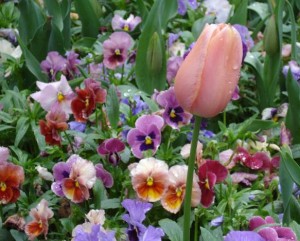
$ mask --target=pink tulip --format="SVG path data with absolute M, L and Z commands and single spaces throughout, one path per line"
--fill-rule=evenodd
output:
M 206 25 L 193 48 L 180 67 L 175 78 L 175 93 L 179 103 L 185 110 L 197 115 L 208 118 L 215 116 L 219 113 L 224 110 L 227 104 L 231 99 L 233 92 L 237 85 L 239 79 L 243 53 L 242 46 L 242 40 L 237 30 L 230 25 L 226 24 L 213 24 Z

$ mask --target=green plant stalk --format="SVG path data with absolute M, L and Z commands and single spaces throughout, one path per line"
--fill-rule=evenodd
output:
M 73 146 L 73 145 L 69 136 L 66 131 L 63 131 L 66 138 L 69 143 L 72 153 L 72 154 L 76 154 L 75 153 Z
M 188 171 L 186 183 L 185 197 L 184 204 L 184 217 L 183 236 L 183 240 L 186 241 L 190 241 L 190 226 L 191 206 L 191 202 L 192 186 L 193 182 L 194 166 L 196 154 L 196 151 L 198 139 L 200 129 L 201 117 L 197 116 L 193 116 L 195 117 L 195 121 L 192 140 L 191 147 L 190 156 L 188 164 Z

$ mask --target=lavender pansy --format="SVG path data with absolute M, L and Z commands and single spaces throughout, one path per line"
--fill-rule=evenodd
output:
M 229 16 L 231 10 L 231 6 L 227 0 L 204 0 L 203 4 L 206 9 L 206 15 L 211 15 L 216 17 L 215 23 L 222 23 L 226 22 Z
M 86 124 L 81 122 L 73 121 L 72 121 L 68 123 L 70 130 L 72 130 L 80 132 L 84 132 L 86 128 Z
M 81 225 L 76 228 L 73 241 L 115 241 L 115 232 L 113 231 L 103 231 L 103 230 L 101 226 L 102 225 L 94 224 L 89 231 L 85 230 L 83 226 Z
M 111 188 L 113 186 L 114 182 L 112 175 L 106 170 L 104 169 L 103 165 L 99 163 L 95 165 L 96 173 L 96 177 L 102 181 L 103 185 L 107 188 Z
M 298 63 L 296 61 L 292 60 L 287 63 L 289 64 L 284 66 L 282 71 L 285 76 L 287 77 L 288 71 L 290 70 L 293 77 L 293 78 L 299 82 L 300 80 L 300 67 Z
M 251 51 L 249 50 L 254 46 L 254 42 L 248 29 L 246 26 L 238 24 L 234 24 L 233 26 L 239 33 L 241 37 L 243 46 L 243 60 L 245 56 L 247 51 Z
M 125 149 L 125 145 L 123 142 L 116 138 L 112 138 L 105 140 L 98 148 L 97 150 L 99 154 L 109 157 L 108 158 L 108 160 L 111 164 L 116 165 L 119 163 L 120 159 L 119 151 L 120 152 L 121 152 Z
M 73 78 L 81 72 L 79 70 L 77 66 L 78 65 L 82 62 L 78 59 L 79 54 L 75 53 L 72 49 L 72 51 L 68 51 L 66 54 L 66 65 L 64 71 L 63 71 L 65 75 L 66 75 L 68 79 L 72 79 Z
M 113 30 L 122 30 L 130 32 L 134 30 L 139 23 L 141 22 L 141 18 L 138 16 L 135 17 L 134 15 L 130 14 L 130 16 L 126 19 L 122 18 L 120 15 L 116 14 L 115 15 L 112 20 L 112 26 Z
M 224 217 L 222 216 L 218 216 L 220 217 L 214 218 L 215 219 L 211 220 L 210 225 L 214 227 L 217 227 L 223 224 L 224 220 Z
M 168 90 L 160 92 L 156 98 L 157 103 L 166 110 L 163 112 L 163 117 L 166 123 L 170 126 L 175 129 L 178 129 L 178 126 L 182 124 L 188 124 L 192 118 L 192 114 L 189 113 L 184 111 L 182 107 L 180 107 L 177 100 L 176 99 L 175 94 L 174 87 L 170 87 Z
M 129 34 L 128 34 L 124 32 L 115 32 L 110 35 L 109 39 L 104 41 L 103 46 L 103 52 L 104 58 L 103 62 L 106 67 L 110 69 L 114 69 L 119 66 L 124 64 L 127 58 L 128 54 L 128 49 L 131 47 L 132 43 L 132 39 Z
M 225 241 L 266 241 L 260 235 L 255 232 L 251 231 L 230 231 L 226 236 L 224 240 Z
M 64 70 L 66 66 L 66 59 L 57 52 L 55 51 L 53 51 L 48 53 L 46 59 L 42 61 L 40 65 L 42 70 L 46 73 L 47 73 L 50 79 L 55 80 L 56 76 L 57 73 Z
M 144 154 L 142 152 L 151 151 L 154 155 L 157 150 L 160 144 L 161 140 L 161 130 L 164 124 L 163 118 L 157 115 L 143 115 L 136 120 L 135 127 L 128 132 L 127 137 L 127 141 L 131 147 L 132 152 L 135 157 L 139 158 L 143 158 Z
M 179 34 L 169 33 L 168 42 L 168 47 L 172 46 L 173 43 L 179 38 Z
M 185 15 L 187 11 L 188 5 L 191 9 L 195 10 L 198 7 L 197 0 L 178 0 L 178 13 L 181 15 Z
M 171 85 L 176 75 L 179 68 L 183 61 L 183 57 L 178 56 L 174 56 L 170 58 L 169 57 L 167 64 L 167 79 L 169 84 Z
M 160 228 L 156 228 L 152 226 L 149 226 L 144 232 L 141 238 L 140 237 L 140 241 L 161 241 L 163 236 L 165 235 L 162 229 Z

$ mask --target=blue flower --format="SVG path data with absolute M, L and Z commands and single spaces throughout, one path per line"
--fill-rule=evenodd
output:
M 266 241 L 260 235 L 255 232 L 251 231 L 232 231 L 228 233 L 225 238 L 224 241 Z
M 185 15 L 187 10 L 187 9 L 188 4 L 190 8 L 194 10 L 198 7 L 197 0 L 178 0 L 178 13 L 181 15 Z
M 75 121 L 72 121 L 67 124 L 69 124 L 69 128 L 72 130 L 74 130 L 80 132 L 84 132 L 86 128 L 86 124 L 84 123 L 79 122 Z

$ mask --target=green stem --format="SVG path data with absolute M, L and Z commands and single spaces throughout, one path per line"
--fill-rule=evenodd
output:
M 199 241 L 199 226 L 198 228 L 199 222 L 199 217 L 197 213 L 195 216 L 195 226 L 194 237 L 194 241 Z
M 226 111 L 224 109 L 223 114 L 223 123 L 226 127 Z
M 195 121 L 192 140 L 191 147 L 190 156 L 188 166 L 188 172 L 187 177 L 185 194 L 184 207 L 184 220 L 183 239 L 185 241 L 190 241 L 190 226 L 191 206 L 191 200 L 192 188 L 193 180 L 194 168 L 198 138 L 200 129 L 201 118 L 198 116 L 193 116 L 195 117 Z
M 72 153 L 75 154 L 75 152 L 71 141 L 69 136 L 65 130 L 64 133 L 70 145 Z

